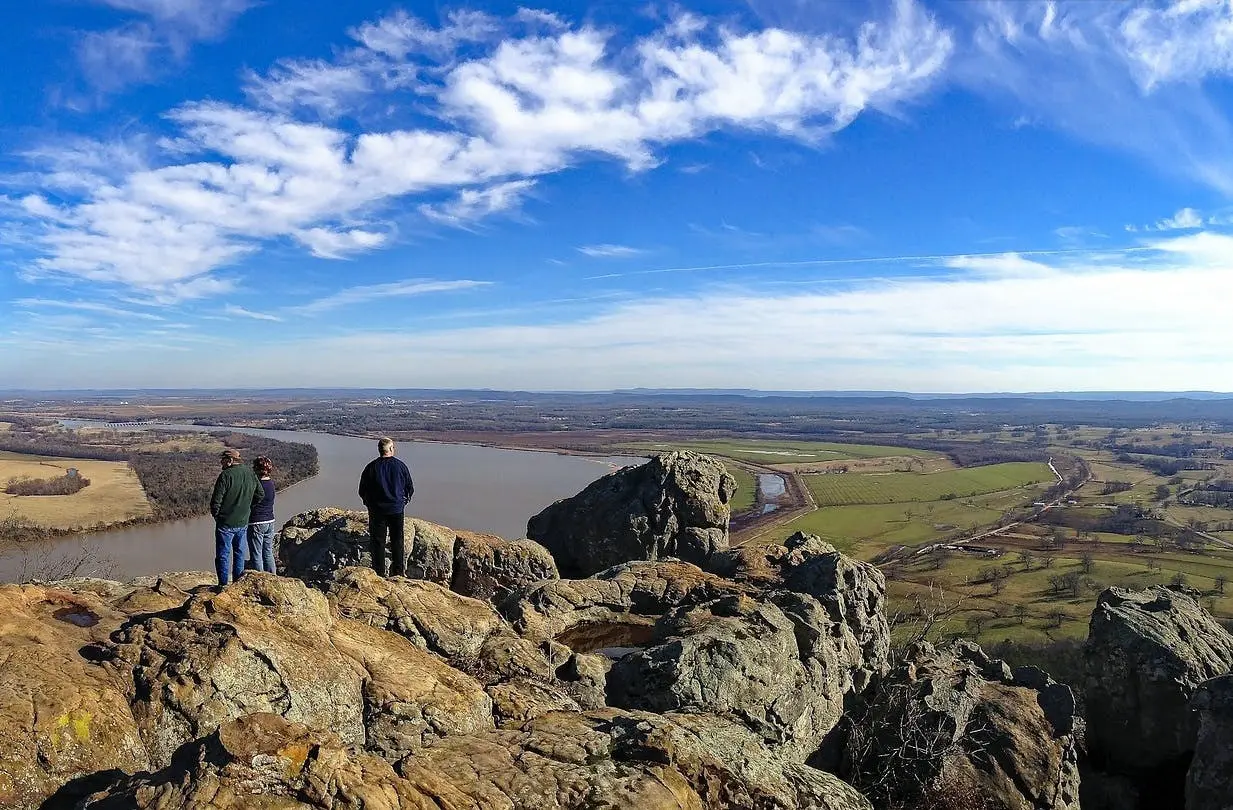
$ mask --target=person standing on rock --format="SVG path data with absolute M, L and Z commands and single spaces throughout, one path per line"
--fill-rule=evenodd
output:
M 239 450 L 227 449 L 220 456 L 222 470 L 216 480 L 210 502 L 210 511 L 215 520 L 216 570 L 220 586 L 225 586 L 241 576 L 245 564 L 247 533 L 252 507 L 264 501 L 264 490 L 252 469 L 242 464 Z
M 260 483 L 262 497 L 258 500 L 256 492 L 249 522 L 247 535 L 248 547 L 248 563 L 252 570 L 276 573 L 273 549 L 273 544 L 276 528 L 274 511 L 275 489 L 271 476 L 274 466 L 272 460 L 263 456 L 253 460 L 253 469 Z
M 382 437 L 378 442 L 379 457 L 370 462 L 363 471 L 359 483 L 359 495 L 369 512 L 371 552 L 373 569 L 381 576 L 385 576 L 385 548 L 387 531 L 390 539 L 392 557 L 390 576 L 406 576 L 406 559 L 404 531 L 404 511 L 415 490 L 408 466 L 395 456 L 395 442 L 387 437 Z

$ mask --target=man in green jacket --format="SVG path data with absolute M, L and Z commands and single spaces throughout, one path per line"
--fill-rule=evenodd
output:
M 265 493 L 254 471 L 242 464 L 239 450 L 227 449 L 219 456 L 222 469 L 215 483 L 210 503 L 210 511 L 215 520 L 216 560 L 216 570 L 220 587 L 224 586 L 239 578 L 244 569 L 247 541 L 247 530 L 252 506 L 262 503 Z

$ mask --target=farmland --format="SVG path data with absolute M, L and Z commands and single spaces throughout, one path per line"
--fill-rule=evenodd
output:
M 41 496 L 15 496 L 0 492 L 0 519 L 14 518 L 45 527 L 64 530 L 113 524 L 148 517 L 152 511 L 136 475 L 126 462 L 119 462 L 23 455 L 0 451 L 0 483 L 16 478 L 43 479 L 64 476 L 71 466 L 91 482 L 89 486 L 71 495 Z
M 1019 488 L 1038 483 L 1055 481 L 1055 477 L 1046 464 L 1026 462 L 1008 463 L 922 474 L 909 472 L 859 475 L 845 474 L 809 475 L 804 478 L 819 507 L 863 504 L 883 504 L 940 501 Z

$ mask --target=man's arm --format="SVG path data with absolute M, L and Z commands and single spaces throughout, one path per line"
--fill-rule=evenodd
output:
M 256 507 L 265 501 L 265 494 L 264 487 L 260 479 L 254 473 L 253 477 L 256 481 L 256 488 L 255 488 L 251 506 Z
M 225 473 L 219 475 L 215 483 L 210 502 L 210 512 L 213 517 L 218 518 L 227 490 L 227 477 Z
M 414 487 L 412 477 L 409 469 L 405 463 L 402 463 L 402 469 L 405 485 L 404 502 L 409 502 L 414 493 Z
M 364 504 L 367 505 L 369 501 L 368 495 L 371 490 L 372 474 L 372 463 L 370 462 L 364 469 L 360 477 L 358 492 L 359 496 Z

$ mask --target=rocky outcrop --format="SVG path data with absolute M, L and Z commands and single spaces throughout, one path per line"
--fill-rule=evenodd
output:
M 155 767 L 166 766 L 178 747 L 211 733 L 225 722 L 256 712 L 271 712 L 311 726 L 332 729 L 346 744 L 361 745 L 364 739 L 362 669 L 335 647 L 331 635 L 335 621 L 325 597 L 297 580 L 250 572 L 220 594 L 209 590 L 191 596 L 181 608 L 125 625 L 107 652 L 109 666 L 127 686 L 138 728 Z
M 945 651 L 920 644 L 873 691 L 867 708 L 848 717 L 842 774 L 858 787 L 863 786 L 878 807 L 978 807 L 987 810 L 1079 810 L 1079 778 L 1074 695 L 1068 687 L 1054 682 L 1038 669 L 1027 667 L 1012 672 L 1006 664 L 989 658 L 977 645 L 959 641 Z
M 169 767 L 155 774 L 120 779 L 77 806 L 94 810 L 277 808 L 289 810 L 337 810 L 362 807 L 371 810 L 428 810 L 432 808 L 519 808 L 523 810 L 581 810 L 590 806 L 617 810 L 701 810 L 705 808 L 756 808 L 760 810 L 871 810 L 867 801 L 838 779 L 805 766 L 785 764 L 766 754 L 738 729 L 687 719 L 682 725 L 663 717 L 608 711 L 589 713 L 554 713 L 539 718 L 519 730 L 499 730 L 444 739 L 391 766 L 383 760 L 348 749 L 335 736 L 266 713 L 239 718 L 183 750 Z
M 1187 776 L 1186 795 L 1186 810 L 1233 810 L 1233 675 L 1225 675 L 1205 682 L 1199 686 L 1191 700 L 1191 707 L 1197 715 L 1198 730 L 1193 760 Z
M 444 784 L 419 786 L 401 778 L 385 760 L 353 751 L 330 732 L 295 723 L 277 715 L 260 713 L 235 719 L 183 749 L 169 766 L 153 774 L 123 779 L 83 800 L 77 807 L 93 810 L 315 810 L 341 810 L 348 807 L 369 810 L 418 810 L 452 805 L 434 802 L 437 798 L 456 802 L 462 797 Z M 451 806 L 468 807 L 465 802 Z
M 871 679 L 885 671 L 890 647 L 890 634 L 886 618 L 885 578 L 876 567 L 845 556 L 816 536 L 798 532 L 787 539 L 782 546 L 755 546 L 730 550 L 712 557 L 708 569 L 726 580 L 744 583 L 764 591 L 783 589 L 812 597 L 823 606 L 831 622 L 843 629 L 835 636 L 842 639 L 844 659 L 853 663 L 853 677 L 857 690 L 864 689 Z
M 57 586 L 0 587 L 0 807 L 33 810 L 68 781 L 109 769 L 132 771 L 149 768 L 150 762 L 122 684 L 79 652 L 102 642 L 126 618 L 112 606 L 109 599 L 87 590 L 73 591 Z
M 832 626 L 817 602 L 806 596 L 780 592 L 772 598 L 784 601 L 786 610 L 775 603 L 737 595 L 674 610 L 657 623 L 651 646 L 621 658 L 608 675 L 608 696 L 613 705 L 659 712 L 710 712 L 742 724 L 793 761 L 803 762 L 817 749 L 843 713 L 843 700 L 852 687 L 849 672 L 853 665 L 831 641 Z
M 405 525 L 408 577 L 434 582 L 464 595 L 495 602 L 515 589 L 558 576 L 552 555 L 540 545 L 527 540 L 506 540 L 497 536 L 459 531 L 408 516 Z M 283 573 L 314 582 L 328 581 L 341 569 L 355 566 L 372 568 L 366 512 L 324 508 L 297 515 L 285 524 L 277 538 L 277 551 Z
M 498 607 L 518 633 L 529 639 L 556 640 L 583 652 L 612 647 L 639 646 L 649 640 L 655 620 L 674 608 L 707 602 L 724 595 L 747 593 L 749 589 L 703 571 L 691 564 L 673 561 L 635 562 L 614 567 L 588 579 L 548 581 L 524 590 Z
M 683 451 L 661 454 L 642 466 L 627 468 L 600 478 L 574 497 L 550 505 L 528 522 L 527 536 L 550 550 L 563 576 L 574 578 L 590 576 L 616 565 L 635 560 L 657 560 L 673 557 L 701 565 L 728 546 L 729 501 L 735 492 L 735 481 L 719 461 L 704 455 Z
M 1158 790 L 1175 781 L 1179 787 L 1198 736 L 1198 717 L 1188 706 L 1200 683 L 1233 670 L 1233 637 L 1200 606 L 1195 598 L 1183 592 L 1159 587 L 1136 592 L 1112 587 L 1101 594 L 1093 613 L 1085 653 L 1087 664 L 1085 691 L 1088 747 L 1094 762 L 1102 770 L 1129 775 Z

